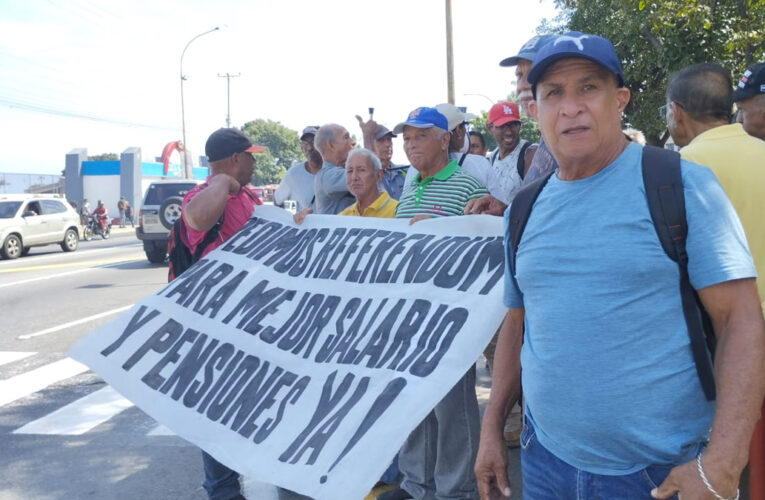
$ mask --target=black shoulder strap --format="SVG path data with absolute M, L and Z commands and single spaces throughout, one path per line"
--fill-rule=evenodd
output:
M 519 156 L 517 160 L 517 171 L 521 179 L 525 178 L 524 177 L 525 163 L 525 154 L 528 148 L 534 144 L 530 142 L 526 142 L 521 148 Z
M 703 307 L 696 291 L 691 286 L 688 271 L 688 257 L 685 244 L 688 232 L 679 154 L 673 151 L 650 146 L 643 148 L 642 172 L 648 205 L 654 226 L 663 249 L 670 258 L 677 263 L 680 271 L 680 289 L 683 311 L 690 339 L 690 345 L 696 366 L 698 376 L 707 400 L 712 401 L 716 396 L 712 358 L 715 346 L 715 338 L 710 319 Z
M 463 153 L 463 154 L 459 160 L 458 163 L 459 166 L 462 166 L 463 163 L 468 154 L 469 153 Z
M 205 235 L 203 239 L 197 246 L 192 256 L 192 262 L 197 262 L 201 257 L 204 251 L 218 236 L 223 219 L 222 215 L 221 217 L 216 223 Z
M 497 146 L 497 149 L 495 149 L 490 158 L 490 164 L 493 165 L 497 158 L 499 153 L 499 149 Z
M 515 273 L 515 263 L 517 251 L 524 230 L 533 206 L 539 195 L 553 173 L 551 172 L 546 175 L 538 179 L 523 187 L 515 196 L 510 206 L 509 223 L 509 245 L 507 258 L 511 273 L 514 277 Z

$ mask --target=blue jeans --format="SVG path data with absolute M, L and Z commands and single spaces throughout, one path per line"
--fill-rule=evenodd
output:
M 466 373 L 412 432 L 399 451 L 399 467 L 403 476 L 400 487 L 419 500 L 474 500 L 478 498 L 476 483 L 473 467 L 476 456 L 480 430 L 479 411 L 475 389 L 475 366 L 473 365 Z
M 239 480 L 239 474 L 219 462 L 202 450 L 202 455 L 205 479 L 204 478 L 203 486 L 207 493 L 209 500 L 229 500 L 242 492 Z
M 576 468 L 559 459 L 538 442 L 535 431 L 529 420 L 525 419 L 521 437 L 521 463 L 524 500 L 653 500 L 650 491 L 662 483 L 675 465 L 653 465 L 634 473 L 620 476 L 610 476 L 590 473 Z M 672 496 L 672 500 L 677 500 L 677 496 Z

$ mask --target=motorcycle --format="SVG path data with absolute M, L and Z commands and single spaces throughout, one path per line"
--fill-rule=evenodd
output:
M 83 227 L 83 239 L 86 241 L 91 241 L 95 235 L 100 235 L 103 239 L 107 239 L 110 237 L 111 229 L 111 222 L 108 217 L 105 217 L 106 226 L 102 232 L 98 219 L 99 216 L 89 215 L 87 224 Z

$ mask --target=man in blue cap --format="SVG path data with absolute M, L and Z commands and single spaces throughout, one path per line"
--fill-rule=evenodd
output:
M 399 451 L 399 468 L 403 476 L 400 488 L 379 495 L 377 500 L 434 499 L 474 500 L 477 494 L 475 478 L 472 468 L 476 454 L 480 428 L 479 411 L 475 389 L 475 367 L 471 367 L 411 433 Z M 394 127 L 394 133 L 403 135 L 405 153 L 417 173 L 407 183 L 396 210 L 396 218 L 408 218 L 413 222 L 426 218 L 461 215 L 467 202 L 487 194 L 486 189 L 478 180 L 464 172 L 455 160 L 449 160 L 449 146 L 451 139 L 447 118 L 435 108 L 421 107 L 412 111 L 405 121 Z
M 737 498 L 737 486 L 765 389 L 765 328 L 755 285 L 756 274 L 739 219 L 711 171 L 684 160 L 681 166 L 688 234 L 685 240 L 689 280 L 711 318 L 718 344 L 715 354 L 716 403 L 706 398 L 697 374 L 679 290 L 680 268 L 662 249 L 649 211 L 641 168 L 643 148 L 623 136 L 620 117 L 630 98 L 614 47 L 609 41 L 596 35 L 568 32 L 538 50 L 528 76 L 535 100 L 528 104 L 559 167 L 539 192 L 517 248 L 507 243 L 508 260 L 515 259 L 506 265 L 504 302 L 508 309 L 496 349 L 491 397 L 484 416 L 480 446 L 475 468 L 482 500 L 510 494 L 501 432 L 506 412 L 518 398 L 521 376 L 525 404 L 521 459 L 524 497 L 537 499 L 570 498 L 628 499 L 669 498 Z

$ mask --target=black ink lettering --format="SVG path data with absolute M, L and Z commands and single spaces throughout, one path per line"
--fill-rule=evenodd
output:
M 127 326 L 118 339 L 101 352 L 101 355 L 106 356 L 110 355 L 117 349 L 134 333 L 161 313 L 157 310 L 152 310 L 148 315 L 144 316 L 147 310 L 146 306 L 142 305 L 130 320 Z
M 122 366 L 124 370 L 128 371 L 151 350 L 161 354 L 168 350 L 177 340 L 183 331 L 183 325 L 172 319 L 170 319 L 150 336 L 142 346 L 138 348 Z
M 199 333 L 199 331 L 188 328 L 183 335 L 165 354 L 156 365 L 145 374 L 141 380 L 151 388 L 156 390 L 165 382 L 165 378 L 159 374 L 169 362 L 175 364 L 180 358 L 179 350 L 185 343 L 194 341 Z

